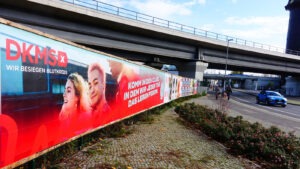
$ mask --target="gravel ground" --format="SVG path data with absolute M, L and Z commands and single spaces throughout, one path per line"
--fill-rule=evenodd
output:
M 133 133 L 121 138 L 112 138 L 102 139 L 97 143 L 90 146 L 86 147 L 77 153 L 69 157 L 65 157 L 61 163 L 56 165 L 59 168 L 102 168 L 114 166 L 116 168 L 126 168 L 153 169 L 168 168 L 211 169 L 252 169 L 260 167 L 244 159 L 234 157 L 228 154 L 222 145 L 210 139 L 200 132 L 188 128 L 181 123 L 179 118 L 172 108 L 169 110 L 160 115 L 155 115 L 155 119 L 153 123 L 149 124 L 136 124 L 129 127 L 133 130 Z

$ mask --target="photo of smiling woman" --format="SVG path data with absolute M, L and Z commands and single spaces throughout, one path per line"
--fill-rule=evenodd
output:
M 83 78 L 82 76 L 77 73 L 73 73 L 68 76 L 63 97 L 64 102 L 61 109 L 59 116 L 59 121 L 60 119 L 62 131 L 67 132 L 69 137 L 82 132 L 90 128 L 91 126 L 91 111 L 90 100 L 88 96 L 88 90 L 87 83 Z

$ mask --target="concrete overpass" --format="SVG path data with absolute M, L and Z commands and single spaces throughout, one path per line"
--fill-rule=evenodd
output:
M 233 83 L 234 81 L 233 87 L 246 89 L 251 90 L 258 90 L 267 89 L 270 87 L 272 87 L 274 89 L 280 89 L 281 86 L 280 85 L 281 78 L 279 77 L 266 77 L 258 76 L 246 75 L 234 74 L 230 74 L 225 77 L 221 74 L 204 74 L 204 79 L 207 81 L 214 81 L 220 83 L 217 85 L 223 85 L 224 83 L 224 81 L 223 81 L 225 78 L 232 82 Z
M 285 50 L 252 42 L 249 44 L 247 41 L 202 30 L 142 14 L 94 1 L 89 5 L 73 2 L 78 2 L 78 0 L 66 0 L 67 2 L 60 0 L 9 0 L 0 2 L 0 17 L 17 22 L 53 35 L 58 36 L 89 47 L 121 57 L 131 60 L 141 62 L 154 67 L 161 67 L 164 63 L 176 65 L 180 75 L 195 78 L 202 79 L 204 70 L 207 68 L 221 69 L 225 69 L 226 58 L 227 40 L 233 38 L 229 45 L 228 70 L 232 70 L 252 72 L 299 76 L 300 74 L 300 56 L 288 54 L 285 54 Z

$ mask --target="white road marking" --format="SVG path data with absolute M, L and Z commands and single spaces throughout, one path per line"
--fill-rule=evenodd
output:
M 294 115 L 298 116 L 299 115 L 295 114 L 287 112 L 280 110 L 269 107 L 260 105 L 258 103 L 258 106 L 264 107 L 264 108 L 272 110 L 281 112 L 287 114 Z M 299 116 L 299 117 L 300 117 L 300 116 Z
M 286 118 L 284 119 L 289 119 L 295 121 L 300 122 L 300 116 L 297 114 L 292 113 L 288 112 L 287 112 L 280 110 L 265 106 L 257 104 L 256 104 L 257 106 L 272 110 L 273 111 L 277 111 L 282 113 L 284 114 L 272 113 L 265 111 L 267 110 L 262 110 L 264 111 L 269 114 L 275 115 L 279 117 Z M 249 103 L 253 103 L 252 101 L 244 100 L 246 99 L 242 99 L 235 97 L 231 97 L 241 101 Z M 243 104 L 246 106 L 249 106 L 253 108 L 258 109 L 257 107 L 251 105 L 247 105 Z M 289 116 L 287 115 L 292 115 L 297 117 L 297 118 Z M 261 109 L 259 109 L 260 110 L 261 112 Z M 233 101 L 235 101 L 234 99 Z
M 240 100 L 245 102 L 252 103 L 247 100 L 241 99 L 237 97 L 232 97 L 238 100 Z

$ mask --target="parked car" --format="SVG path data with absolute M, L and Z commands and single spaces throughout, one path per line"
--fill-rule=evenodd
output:
M 287 99 L 279 93 L 274 91 L 262 91 L 257 95 L 256 99 L 257 103 L 258 104 L 262 102 L 266 104 L 267 105 L 281 105 L 282 107 L 286 107 L 287 105 Z

